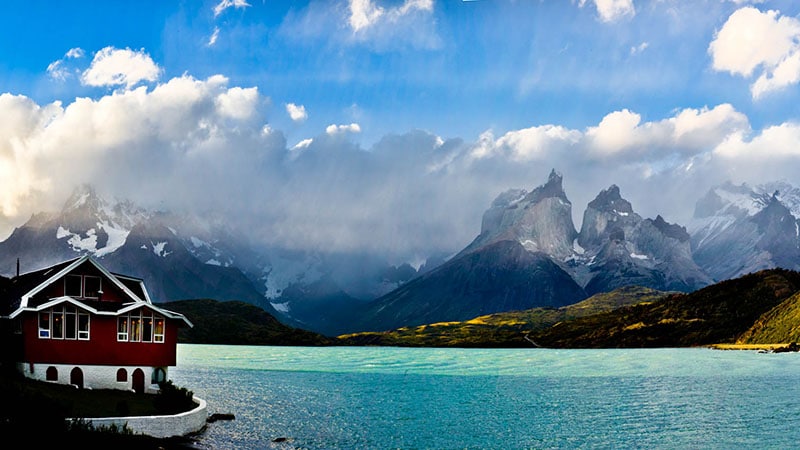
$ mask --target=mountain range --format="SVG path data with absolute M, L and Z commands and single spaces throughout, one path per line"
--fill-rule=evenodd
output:
M 0 244 L 0 275 L 13 276 L 18 259 L 24 273 L 90 252 L 113 271 L 136 274 L 144 279 L 155 302 L 194 299 L 238 300 L 257 305 L 292 327 L 307 329 L 331 336 L 356 331 L 378 331 L 436 322 L 468 320 L 481 315 L 540 307 L 565 307 L 597 294 L 628 286 L 640 286 L 663 291 L 692 292 L 713 283 L 769 268 L 800 269 L 800 190 L 785 182 L 772 182 L 753 187 L 728 183 L 713 187 L 696 202 L 694 215 L 688 226 L 668 222 L 662 217 L 642 218 L 614 183 L 606 187 L 585 207 L 579 230 L 573 225 L 572 205 L 563 187 L 563 176 L 553 170 L 544 183 L 532 190 L 511 189 L 498 195 L 482 216 L 480 234 L 451 258 L 435 255 L 417 269 L 408 264 L 393 265 L 374 255 L 325 253 L 262 246 L 228 228 L 225 220 L 161 211 L 147 211 L 127 201 L 111 201 L 100 197 L 89 184 L 75 191 L 59 212 L 38 212 Z

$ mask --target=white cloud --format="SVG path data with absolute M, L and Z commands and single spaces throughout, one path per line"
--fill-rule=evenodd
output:
M 370 0 L 350 0 L 349 6 L 350 12 L 349 24 L 355 32 L 373 25 L 384 13 L 384 9 L 376 5 Z
M 725 158 L 733 158 L 768 161 L 772 159 L 797 158 L 800 154 L 800 124 L 794 123 L 783 123 L 783 124 L 766 128 L 761 133 L 748 141 L 746 133 L 735 133 L 715 148 L 714 153 Z M 798 168 L 792 167 L 793 172 Z
M 207 43 L 207 46 L 214 46 L 216 43 L 218 39 L 220 31 L 219 27 L 215 27 L 214 30 Z
M 220 114 L 227 117 L 239 120 L 245 120 L 253 117 L 257 111 L 257 105 L 260 98 L 256 87 L 247 88 L 233 87 L 222 93 L 217 96 L 215 103 Z
M 301 150 L 307 148 L 314 142 L 313 138 L 310 138 L 302 140 L 292 147 L 292 150 Z
M 402 5 L 387 9 L 376 5 L 372 0 L 349 0 L 350 17 L 348 22 L 353 31 L 356 32 L 379 25 L 383 21 L 394 23 L 398 22 L 404 17 L 417 11 L 432 12 L 433 8 L 433 0 L 405 0 Z
M 789 85 L 797 84 L 800 80 L 800 48 L 789 55 L 783 60 L 770 72 L 763 72 L 751 87 L 752 96 L 757 99 L 770 92 L 779 90 Z
M 82 58 L 85 54 L 84 50 L 80 48 L 72 48 L 65 54 L 65 58 L 76 59 Z
M 49 77 L 54 80 L 59 81 L 64 81 L 71 77 L 74 71 L 72 68 L 67 67 L 67 60 L 74 59 L 80 59 L 86 54 L 82 49 L 77 47 L 69 49 L 62 59 L 51 62 L 46 69 Z
M 549 156 L 579 142 L 582 136 L 581 132 L 554 125 L 542 125 L 519 130 L 510 131 L 495 141 L 491 131 L 484 132 L 479 138 L 477 145 L 471 150 L 471 158 L 476 159 L 501 156 L 516 161 L 542 160 Z
M 301 122 L 307 119 L 308 116 L 304 106 L 302 105 L 297 105 L 293 103 L 286 103 L 285 107 L 288 114 L 291 119 L 296 122 Z
M 625 18 L 635 16 L 636 12 L 633 0 L 592 0 L 596 7 L 599 19 L 603 22 L 613 22 Z M 580 0 L 579 5 L 581 8 L 586 4 L 588 0 Z
M 630 50 L 630 54 L 633 55 L 640 53 L 647 49 L 649 47 L 649 43 L 647 42 L 643 42 L 637 46 L 632 46 Z
M 221 0 L 214 8 L 214 16 L 216 17 L 223 13 L 226 10 L 232 7 L 239 9 L 244 8 L 252 6 L 244 0 Z
M 113 47 L 105 47 L 96 53 L 89 68 L 83 72 L 81 80 L 83 84 L 91 86 L 124 86 L 128 89 L 143 81 L 155 81 L 159 78 L 161 70 L 144 50 L 134 51 L 128 48 L 124 49 L 117 49 Z
M 69 70 L 65 68 L 62 60 L 58 60 L 49 64 L 46 70 L 47 70 L 48 75 L 51 79 L 59 81 L 63 81 L 67 79 L 71 74 Z
M 644 139 L 643 132 L 649 126 L 640 127 L 641 116 L 638 114 L 625 109 L 624 110 L 612 112 L 604 117 L 601 121 L 598 126 L 590 128 L 586 133 L 588 138 L 592 141 L 593 147 L 603 154 L 609 155 L 625 151 L 631 148 L 641 146 Z
M 331 136 L 344 134 L 347 133 L 360 133 L 361 131 L 360 125 L 356 123 L 352 123 L 348 125 L 337 125 L 333 124 L 326 127 L 326 133 Z
M 494 133 L 488 130 L 475 142 L 447 139 L 422 131 L 384 137 L 370 149 L 363 149 L 355 142 L 360 122 L 329 125 L 315 137 L 288 144 L 282 132 L 265 125 L 264 98 L 258 88 L 231 86 L 223 75 L 199 80 L 187 75 L 161 82 L 108 93 L 97 98 L 77 98 L 66 104 L 56 103 L 40 105 L 25 96 L 0 95 L 0 232 L 9 231 L 29 218 L 32 213 L 59 207 L 72 185 L 93 182 L 99 190 L 133 200 L 145 207 L 214 212 L 234 220 L 251 235 L 292 248 L 324 248 L 336 251 L 375 251 L 400 257 L 434 251 L 458 251 L 479 233 L 481 215 L 498 193 L 510 188 L 531 189 L 544 182 L 551 167 L 564 173 L 566 191 L 578 216 L 599 191 L 616 182 L 640 214 L 650 217 L 660 214 L 677 221 L 675 213 L 690 209 L 695 195 L 734 165 L 759 173 L 786 173 L 800 170 L 796 142 L 800 142 L 800 125 L 785 124 L 765 129 L 753 138 L 747 117 L 727 103 L 708 108 L 682 109 L 655 119 L 628 109 L 607 113 L 595 126 L 577 129 L 559 124 L 540 124 Z
M 334 42 L 340 45 L 353 45 L 364 46 L 376 52 L 387 52 L 402 51 L 409 48 L 427 50 L 434 50 L 442 47 L 443 41 L 438 33 L 433 0 L 404 0 L 400 2 L 393 2 L 392 6 L 380 5 L 375 0 L 346 0 L 346 7 L 342 7 L 338 2 L 311 2 L 297 14 L 286 15 L 279 32 L 289 39 Z
M 744 7 L 734 12 L 716 34 L 708 49 L 712 57 L 712 69 L 750 78 L 757 70 L 761 72 L 756 80 L 751 86 L 751 92 L 754 98 L 758 99 L 766 93 L 800 82 L 800 19 L 780 15 L 779 11 L 771 10 L 764 13 L 753 7 Z
M 681 153 L 691 155 L 708 151 L 732 133 L 749 131 L 749 121 L 745 115 L 737 111 L 729 104 L 723 104 L 710 109 L 685 109 L 679 112 L 673 117 L 659 121 L 642 123 L 640 115 L 627 109 L 613 112 L 605 116 L 597 126 L 588 128 L 586 132 L 590 152 L 602 157 L 636 155 L 640 157 L 648 155 L 650 159 L 663 157 L 665 153 Z

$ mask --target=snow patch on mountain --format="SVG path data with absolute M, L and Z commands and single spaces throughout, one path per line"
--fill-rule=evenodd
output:
M 279 303 L 274 303 L 270 302 L 271 306 L 276 310 L 282 313 L 289 313 L 290 311 L 290 307 L 289 302 Z
M 160 257 L 164 257 L 168 256 L 171 252 L 166 250 L 166 248 L 165 248 L 168 243 L 164 241 L 160 241 L 162 242 L 154 243 L 151 242 L 153 253 Z
M 87 251 L 93 253 L 97 251 L 97 238 L 96 231 L 93 227 L 92 229 L 87 230 L 85 238 L 77 234 L 72 233 L 67 242 L 75 252 L 80 252 Z
M 733 192 L 722 188 L 718 188 L 713 190 L 729 207 L 733 207 L 743 211 L 749 216 L 752 216 L 758 213 L 765 205 L 762 199 L 753 192 L 744 194 Z
M 304 284 L 310 284 L 322 278 L 323 274 L 319 267 L 319 261 L 311 257 L 303 259 L 299 259 L 284 257 L 277 255 L 271 255 L 269 264 L 265 267 L 261 278 L 264 286 L 264 296 L 268 299 L 274 299 L 280 297 L 281 293 L 289 286 L 294 283 L 302 282 Z
M 91 192 L 85 192 L 80 194 L 70 207 L 72 209 L 76 209 L 82 206 L 87 203 L 87 201 L 92 194 Z

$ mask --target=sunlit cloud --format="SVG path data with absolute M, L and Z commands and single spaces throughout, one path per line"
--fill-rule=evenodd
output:
M 252 6 L 245 0 L 221 0 L 213 9 L 215 18 L 221 14 L 225 11 L 230 8 L 234 8 L 239 9 L 248 7 Z
M 708 50 L 712 57 L 712 68 L 718 71 L 727 72 L 750 79 L 757 74 L 757 79 L 750 85 L 753 98 L 757 99 L 770 92 L 775 91 L 800 82 L 800 20 L 786 16 L 781 16 L 779 12 L 774 10 L 763 12 L 753 7 L 744 7 L 734 12 L 717 32 L 714 39 L 710 44 Z
M 285 106 L 287 113 L 292 120 L 296 122 L 301 122 L 307 119 L 308 117 L 305 107 L 302 105 L 297 105 L 293 103 L 287 103 Z
M 80 48 L 72 48 L 67 51 L 63 58 L 52 62 L 48 66 L 46 70 L 50 78 L 54 80 L 63 82 L 74 75 L 76 71 L 73 68 L 67 67 L 68 60 L 83 58 L 85 54 L 84 50 Z
M 608 23 L 635 16 L 636 12 L 634 7 L 633 0 L 591 0 L 595 5 L 598 14 L 598 18 L 603 22 Z M 579 0 L 579 6 L 582 7 L 590 0 Z
M 337 125 L 333 124 L 326 127 L 326 133 L 331 136 L 344 134 L 347 133 L 360 133 L 361 129 L 360 125 L 356 123 L 353 123 L 345 125 Z
M 214 30 L 209 38 L 208 43 L 207 41 L 207 46 L 214 46 L 218 40 L 220 31 L 219 27 L 215 27 Z
M 96 53 L 89 68 L 83 72 L 81 79 L 82 83 L 89 86 L 124 86 L 129 89 L 143 81 L 155 81 L 159 78 L 161 71 L 159 67 L 144 50 L 136 51 L 129 49 L 117 49 L 113 47 L 105 47 Z

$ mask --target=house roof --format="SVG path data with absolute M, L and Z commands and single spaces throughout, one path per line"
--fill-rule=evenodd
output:
M 0 316 L 7 316 L 20 307 L 21 300 L 24 295 L 34 289 L 45 281 L 54 274 L 61 272 L 64 268 L 69 266 L 81 258 L 75 258 L 49 267 L 19 275 L 8 280 L 5 284 L 5 289 L 2 290 L 2 301 L 0 301 Z
M 76 307 L 96 315 L 116 316 L 130 312 L 140 308 L 146 308 L 172 319 L 183 321 L 188 326 L 193 327 L 193 324 L 182 314 L 156 306 L 152 304 L 140 301 L 127 303 L 112 303 L 108 302 L 80 300 L 67 296 L 64 296 L 51 299 L 47 302 L 34 307 L 24 308 L 20 308 L 10 314 L 9 317 L 14 318 L 26 311 L 42 311 L 65 303 L 69 303 Z
M 181 320 L 191 327 L 192 323 L 183 315 L 153 305 L 142 279 L 126 275 L 111 273 L 101 265 L 89 254 L 59 263 L 49 267 L 17 276 L 11 279 L 3 278 L 0 282 L 0 317 L 15 317 L 25 311 L 39 311 L 66 302 L 96 314 L 105 315 L 114 315 L 123 314 L 140 307 L 145 306 L 170 318 Z M 67 296 L 58 297 L 37 305 L 29 305 L 29 299 L 79 266 L 87 261 L 96 267 L 102 274 L 119 288 L 132 301 L 119 303 L 115 302 L 104 302 L 82 299 L 77 299 Z

